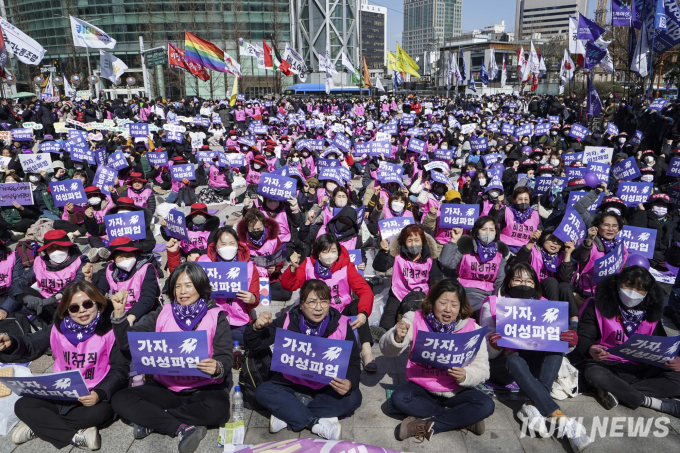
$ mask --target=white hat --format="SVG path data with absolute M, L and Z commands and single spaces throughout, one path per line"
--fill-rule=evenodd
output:
M 52 162 L 52 167 L 55 169 L 59 168 L 64 169 L 65 169 L 65 167 L 62 161 L 56 160 Z

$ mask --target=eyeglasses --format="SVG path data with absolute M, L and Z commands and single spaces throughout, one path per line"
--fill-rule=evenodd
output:
M 532 279 L 523 280 L 520 278 L 513 278 L 512 283 L 516 286 L 529 286 L 534 287 L 535 283 Z
M 315 307 L 320 305 L 322 308 L 326 308 L 330 306 L 330 301 L 328 300 L 320 300 L 322 301 L 315 300 L 305 301 L 305 305 L 311 308 L 315 308 Z
M 75 304 L 69 305 L 68 310 L 71 313 L 77 313 L 80 311 L 81 307 L 87 310 L 91 309 L 95 304 L 96 303 L 91 300 L 87 300 L 80 304 Z
M 616 224 L 601 224 L 601 226 L 603 229 L 607 229 L 618 230 L 619 226 L 618 223 Z

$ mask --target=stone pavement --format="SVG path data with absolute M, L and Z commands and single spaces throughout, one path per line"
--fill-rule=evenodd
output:
M 459 431 L 437 434 L 428 442 L 418 443 L 411 439 L 402 442 L 396 441 L 395 430 L 403 416 L 388 413 L 384 386 L 406 383 L 404 371 L 408 353 L 396 358 L 381 357 L 377 344 L 372 348 L 380 371 L 374 374 L 362 372 L 360 389 L 363 396 L 363 404 L 352 417 L 341 421 L 343 439 L 399 451 L 418 452 L 422 451 L 459 453 L 514 452 L 538 453 L 572 452 L 567 440 L 533 438 L 521 435 L 519 419 L 515 416 L 525 399 L 519 394 L 495 397 L 496 411 L 486 422 L 486 433 L 481 436 Z M 607 412 L 592 395 L 582 395 L 559 403 L 562 409 L 568 416 L 583 417 L 583 423 L 590 435 L 594 418 L 603 428 L 586 452 L 610 453 L 655 453 L 680 451 L 680 419 L 643 408 L 633 411 L 620 406 Z M 153 433 L 143 440 L 134 440 L 131 427 L 118 420 L 109 427 L 102 430 L 102 453 L 149 453 L 177 451 L 177 439 Z M 307 430 L 297 433 L 285 430 L 273 435 L 268 431 L 269 421 L 268 415 L 246 410 L 246 444 L 257 444 L 299 437 L 317 437 Z M 0 436 L 0 453 L 32 453 L 57 451 L 54 447 L 38 438 L 16 447 L 7 437 Z M 218 429 L 210 429 L 197 451 L 204 453 L 221 451 L 217 446 Z M 44 356 L 29 365 L 34 374 L 52 372 L 52 357 Z M 257 308 L 258 314 L 267 311 L 277 314 L 289 308 L 297 301 L 295 293 L 291 301 L 273 303 L 269 306 Z M 223 207 L 218 215 L 224 220 L 231 213 L 241 208 Z M 646 438 L 634 433 L 637 424 L 643 424 L 648 431 Z M 373 275 L 369 260 L 365 275 Z M 96 264 L 95 274 L 102 269 L 102 264 Z M 69 446 L 61 451 L 78 451 Z M 234 372 L 233 377 L 236 383 L 239 376 Z M 665 326 L 673 326 L 666 318 Z M 678 333 L 669 330 L 669 336 Z M 163 242 L 160 236 L 156 240 Z

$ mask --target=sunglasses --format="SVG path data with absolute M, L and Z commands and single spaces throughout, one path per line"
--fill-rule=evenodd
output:
M 73 304 L 68 307 L 68 311 L 75 314 L 79 312 L 81 307 L 87 310 L 91 309 L 95 304 L 96 303 L 90 300 L 87 300 L 82 303 L 82 305 L 78 304 Z

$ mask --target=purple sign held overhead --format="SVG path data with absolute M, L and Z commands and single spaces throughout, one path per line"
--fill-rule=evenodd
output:
M 501 134 L 504 135 L 514 135 L 516 127 L 514 125 L 507 123 L 503 123 L 501 129 Z
M 425 366 L 429 368 L 437 368 L 447 370 L 451 368 L 460 368 L 468 366 L 475 358 L 485 337 L 488 326 L 484 326 L 471 332 L 444 334 L 418 330 L 410 359 L 411 361 Z
M 594 284 L 606 277 L 617 273 L 621 270 L 624 264 L 626 254 L 623 241 L 621 241 L 611 252 L 598 259 L 595 260 L 593 271 L 592 283 Z
M 568 207 L 561 222 L 556 229 L 553 234 L 558 238 L 564 242 L 572 242 L 576 245 L 578 241 L 584 238 L 586 233 L 586 227 L 585 223 L 579 214 L 573 207 Z
M 149 128 L 147 123 L 128 123 L 129 130 L 131 137 L 147 137 L 149 133 Z
M 678 356 L 678 350 L 680 347 L 680 336 L 666 337 L 646 335 L 634 333 L 622 344 L 610 348 L 606 351 L 614 356 L 635 362 L 644 363 L 668 370 L 666 363 Z
M 57 153 L 57 155 L 60 151 L 62 146 L 58 142 L 54 141 L 46 141 L 41 143 L 40 142 L 39 148 L 41 152 L 46 153 Z
M 616 164 L 611 167 L 611 173 L 613 177 L 617 180 L 632 180 L 637 178 L 641 176 L 640 171 L 634 157 L 630 157 Z
M 11 129 L 11 134 L 12 140 L 17 141 L 31 141 L 33 138 L 33 129 L 29 128 L 18 128 L 16 129 Z
M 163 151 L 158 152 L 152 152 L 146 153 L 147 160 L 150 166 L 168 166 L 168 157 L 167 152 Z
M 604 182 L 604 183 L 608 184 L 609 180 L 610 170 L 611 172 L 611 166 L 607 164 L 596 162 L 589 162 L 587 165 L 587 170 L 595 174 L 600 182 Z
M 84 161 L 94 165 L 95 161 L 94 153 L 92 150 L 84 148 L 77 147 L 71 149 L 70 154 L 71 160 L 80 162 Z
M 568 180 L 575 179 L 579 179 L 583 178 L 588 171 L 587 168 L 583 167 L 566 167 L 565 170 L 566 177 Z
M 584 126 L 577 124 L 573 124 L 570 131 L 568 136 L 582 140 L 590 133 L 589 129 Z
M 82 185 L 82 181 L 79 177 L 78 179 L 74 179 L 49 183 L 50 190 L 56 207 L 62 207 L 70 202 L 74 204 L 83 204 L 87 203 L 87 198 Z
M 191 181 L 196 180 L 194 164 L 188 163 L 190 164 L 182 164 L 178 165 L 176 164 L 170 167 L 171 174 L 172 180 L 176 182 L 180 182 L 184 179 Z
M 533 131 L 532 126 L 531 124 L 525 124 L 520 126 L 516 127 L 514 133 L 515 137 L 520 138 L 525 136 L 529 136 L 533 135 Z
M 652 193 L 653 187 L 653 183 L 621 182 L 618 187 L 617 196 L 630 207 L 634 207 L 641 203 L 645 203 Z
M 606 134 L 610 134 L 613 138 L 614 137 L 619 135 L 619 130 L 617 126 L 613 123 L 609 122 L 608 121 L 607 126 Z
M 107 165 L 113 168 L 118 171 L 126 168 L 129 166 L 128 162 L 121 150 L 118 150 L 109 156 Z
M 411 138 L 408 143 L 407 150 L 410 151 L 417 153 L 421 153 L 425 152 L 427 147 L 425 142 L 421 140 L 415 138 Z
M 561 189 L 565 187 L 568 181 L 567 177 L 541 176 L 536 179 L 534 190 L 534 194 L 542 194 L 548 191 L 553 185 L 557 188 Z
M 437 160 L 450 161 L 453 157 L 453 149 L 445 149 L 439 148 L 434 151 L 434 159 Z
M 401 124 L 404 125 L 413 125 L 415 121 L 416 114 L 414 113 L 409 113 L 407 114 L 402 114 L 401 119 Z
M 668 166 L 668 171 L 667 169 L 666 176 L 668 176 L 676 177 L 680 176 L 680 158 L 678 157 L 674 157 Z
M 496 331 L 503 336 L 497 341 L 498 346 L 516 349 L 567 353 L 570 345 L 565 341 L 560 341 L 560 332 L 568 330 L 569 316 L 569 304 L 566 302 L 529 299 L 513 299 L 498 297 L 497 302 L 497 308 L 496 312 L 497 326 Z
M 297 190 L 296 181 L 292 178 L 272 173 L 264 173 L 261 176 L 258 186 L 258 194 L 263 196 L 272 200 L 285 201 L 295 197 Z
M 65 401 L 76 401 L 79 397 L 89 396 L 90 392 L 86 385 L 80 370 L 72 370 L 63 372 L 24 377 L 0 377 L 0 383 L 8 387 L 11 391 L 20 396 L 28 396 L 45 399 L 49 399 Z
M 619 233 L 618 237 L 622 239 L 625 246 L 629 253 L 642 255 L 649 259 L 653 258 L 657 233 L 656 229 L 637 227 L 627 225 L 623 225 L 623 230 Z
M 13 206 L 13 202 L 17 202 L 19 205 L 26 206 L 34 205 L 33 196 L 30 183 L 4 183 L 0 184 L 0 206 Z
M 384 240 L 388 240 L 400 233 L 402 229 L 409 225 L 414 224 L 414 219 L 411 217 L 395 217 L 395 218 L 380 220 L 378 222 L 381 238 Z
M 369 153 L 371 157 L 377 157 L 382 155 L 388 158 L 391 156 L 391 143 L 382 141 L 371 141 L 370 144 L 370 153 Z
M 535 136 L 542 136 L 547 135 L 550 131 L 552 125 L 549 121 L 544 123 L 538 124 L 535 129 Z
M 103 194 L 109 195 L 112 193 L 109 189 L 110 186 L 114 186 L 114 181 L 117 176 L 118 172 L 108 167 L 104 166 L 99 166 L 95 174 L 93 181 L 93 185 L 99 188 Z
M 571 191 L 569 195 L 567 206 L 570 207 L 574 206 L 581 198 L 588 194 L 588 192 L 582 191 Z M 604 192 L 601 192 L 596 202 L 587 208 L 587 212 L 595 212 L 600 205 L 604 197 Z
M 109 241 L 119 237 L 128 237 L 133 240 L 139 240 L 146 239 L 146 228 L 144 211 L 135 211 L 131 212 L 105 215 L 104 220 Z
M 383 182 L 390 178 L 393 180 L 401 180 L 402 176 L 404 172 L 404 168 L 401 166 L 382 161 L 380 164 L 378 171 L 377 179 L 379 182 Z
M 579 152 L 577 153 L 572 153 L 562 154 L 563 159 L 565 163 L 565 165 L 570 166 L 573 162 L 578 161 L 582 161 L 583 159 L 584 152 Z
M 178 210 L 174 209 L 170 211 L 165 219 L 167 225 L 165 228 L 168 236 L 183 240 L 190 242 L 190 239 L 187 232 L 185 214 Z
M 470 143 L 471 151 L 475 152 L 478 151 L 482 152 L 486 150 L 488 147 L 488 139 L 485 137 L 471 137 L 469 141 L 470 141 Z
M 359 249 L 356 249 L 352 250 L 348 250 L 349 257 L 351 262 L 356 266 L 357 266 L 357 271 L 363 278 L 364 274 L 364 270 L 362 270 L 358 269 L 358 266 L 363 263 L 362 251 Z
M 353 345 L 353 341 L 337 340 L 307 335 L 277 328 L 271 366 L 271 370 L 322 384 L 329 384 L 334 378 L 345 379 Z
M 648 108 L 651 110 L 655 110 L 659 111 L 663 110 L 668 103 L 668 100 L 661 98 L 657 98 L 650 104 Z
M 360 142 L 356 143 L 355 148 L 353 153 L 355 157 L 360 157 L 362 158 L 368 155 L 369 155 L 371 148 L 371 143 L 374 143 L 372 142 Z
M 352 144 L 351 140 L 341 133 L 337 132 L 335 135 L 333 142 L 334 145 L 346 152 L 350 149 Z
M 645 135 L 644 133 L 638 130 L 636 130 L 636 131 L 632 138 L 631 138 L 629 143 L 633 145 L 640 145 L 642 140 L 644 139 Z
M 207 341 L 207 332 L 202 330 L 194 331 L 168 332 L 128 332 L 128 341 L 133 363 L 136 371 L 141 374 L 149 374 L 175 376 L 187 376 L 210 377 L 205 373 L 199 370 L 197 366 L 202 360 L 210 358 Z M 180 379 L 189 383 L 195 379 L 190 378 Z
M 197 262 L 204 270 L 209 278 L 212 289 L 211 297 L 228 298 L 234 298 L 239 291 L 248 291 L 248 263 L 244 262 Z
M 462 228 L 466 230 L 471 230 L 479 215 L 480 206 L 476 204 L 443 204 L 440 211 L 439 228 L 451 229 L 452 228 Z

